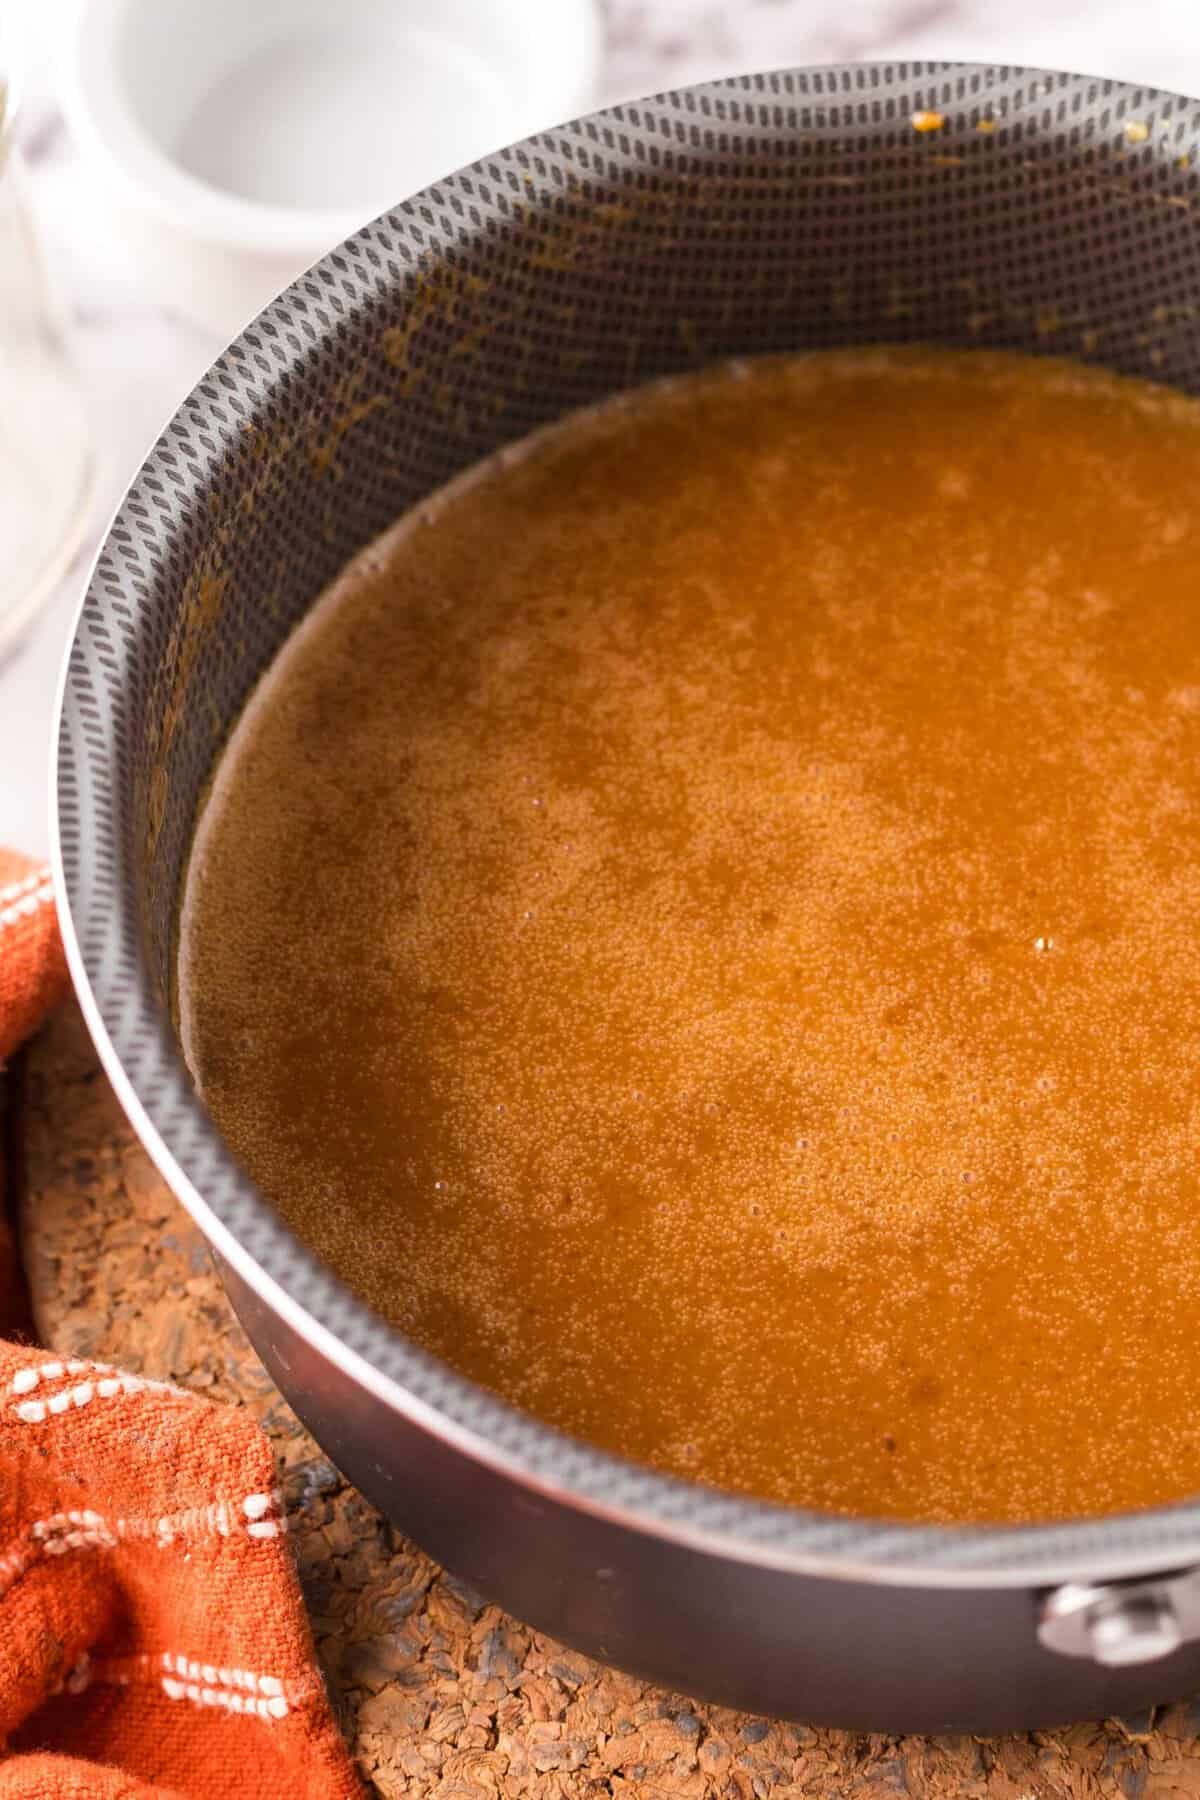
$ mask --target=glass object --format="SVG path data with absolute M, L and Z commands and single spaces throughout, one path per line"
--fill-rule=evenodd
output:
M 19 87 L 15 47 L 6 25 L 0 22 L 0 659 L 8 652 L 66 570 L 80 542 L 87 520 L 93 473 L 85 411 L 75 373 L 68 358 L 22 192 L 22 174 L 13 139 Z

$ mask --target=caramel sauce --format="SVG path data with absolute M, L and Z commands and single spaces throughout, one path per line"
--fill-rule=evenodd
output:
M 236 1153 L 293 1227 L 382 1314 L 472 1378 L 562 1429 L 663 1469 L 783 1502 L 917 1520 L 1035 1520 L 1146 1506 L 1200 1490 L 1200 1272 L 1195 1154 L 1200 1115 L 1200 406 L 1180 396 L 1064 363 L 987 354 L 884 351 L 763 360 L 664 385 L 563 424 L 458 484 L 359 557 L 289 644 L 252 701 L 219 768 L 191 863 L 181 922 L 181 1028 L 199 1088 Z

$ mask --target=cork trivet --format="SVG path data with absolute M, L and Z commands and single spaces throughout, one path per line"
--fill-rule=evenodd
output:
M 345 1731 L 378 1795 L 482 1800 L 498 1795 L 553 1800 L 615 1796 L 627 1800 L 767 1799 L 894 1800 L 896 1794 L 962 1800 L 1162 1800 L 1200 1797 L 1200 1704 L 1179 1704 L 1148 1716 L 995 1739 L 866 1736 L 769 1722 L 669 1693 L 603 1668 L 508 1617 L 436 1566 L 396 1532 L 340 1477 L 280 1398 L 234 1319 L 199 1234 L 156 1174 L 125 1121 L 99 1068 L 73 1003 L 61 1010 L 26 1056 L 22 1104 L 25 1168 L 20 1214 L 34 1315 L 41 1338 L 59 1352 L 108 1360 L 253 1410 L 275 1447 L 319 1655 Z

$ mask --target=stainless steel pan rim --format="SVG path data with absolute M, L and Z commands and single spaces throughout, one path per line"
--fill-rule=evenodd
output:
M 122 628 L 105 633 L 115 593 L 101 553 L 80 603 L 57 701 L 57 762 L 51 802 L 54 872 L 60 920 L 74 983 L 108 1077 L 153 1161 L 219 1254 L 309 1345 L 393 1410 L 527 1489 L 644 1534 L 717 1553 L 734 1561 L 840 1580 L 925 1588 L 1014 1588 L 1135 1576 L 1200 1559 L 1200 1503 L 1061 1525 L 948 1529 L 835 1517 L 754 1502 L 656 1474 L 566 1438 L 490 1397 L 411 1344 L 376 1317 L 305 1250 L 233 1162 L 192 1090 L 134 928 L 135 836 L 121 801 L 119 703 L 99 707 L 85 639 L 98 629 L 109 645 L 115 694 L 125 667 Z M 309 351 L 301 345 L 291 363 L 264 361 L 262 330 L 274 338 L 293 327 L 289 293 L 346 290 L 344 254 L 333 252 L 248 328 L 179 410 L 182 431 L 211 416 L 213 392 L 245 390 L 252 363 L 261 370 L 244 411 L 268 406 L 277 387 L 295 375 Z M 213 470 L 227 450 L 218 432 L 180 479 L 177 430 L 169 426 L 116 511 L 109 540 L 148 530 L 166 481 L 184 489 Z M 1074 79 L 1050 72 L 940 63 L 904 65 L 907 87 L 934 109 L 953 83 L 1002 80 L 1034 95 Z M 686 91 L 720 116 L 770 82 L 818 76 L 850 86 L 871 70 L 783 71 L 776 77 L 743 78 Z M 1119 132 L 1131 96 L 1141 112 L 1183 118 L 1200 142 L 1200 120 L 1194 101 L 1115 83 L 1092 83 L 1119 99 L 1113 130 Z M 483 178 L 482 163 L 387 216 L 422 240 L 422 229 L 465 177 Z M 380 267 L 372 225 L 343 247 Z M 627 124 L 621 108 L 577 124 L 592 134 Z

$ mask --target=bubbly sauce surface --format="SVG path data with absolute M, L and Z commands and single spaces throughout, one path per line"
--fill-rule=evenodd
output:
M 549 1422 L 625 1455 L 724 1487 L 814 1507 L 935 1521 L 1059 1519 L 1161 1502 L 1200 1490 L 1200 1279 L 1195 1152 L 1200 1120 L 1200 404 L 1076 366 L 993 354 L 883 351 L 765 360 L 665 385 L 564 424 L 459 484 L 362 555 L 294 637 L 256 694 L 220 765 L 190 865 L 180 929 L 180 1019 L 187 1055 L 207 1103 L 240 1159 L 295 1228 L 373 1307 L 462 1371 Z

